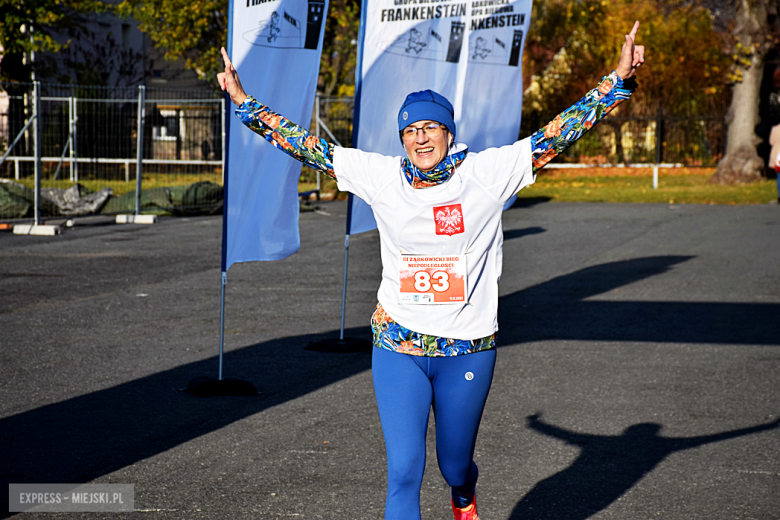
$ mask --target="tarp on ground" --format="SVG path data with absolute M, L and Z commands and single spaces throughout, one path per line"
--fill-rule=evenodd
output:
M 106 187 L 94 192 L 77 183 L 67 189 L 59 188 L 41 188 L 41 195 L 44 199 L 48 199 L 57 206 L 61 215 L 66 216 L 81 216 L 95 213 L 99 211 L 114 192 L 111 188 Z
M 0 218 L 5 219 L 17 219 L 34 218 L 35 194 L 33 190 L 19 183 L 4 179 L 0 179 Z M 60 215 L 59 208 L 51 201 L 42 197 L 40 204 L 41 217 L 47 217 Z
M 113 197 L 111 188 L 104 188 L 95 192 L 78 183 L 66 189 L 58 188 L 41 188 L 41 218 L 83 216 L 95 214 L 109 214 L 134 213 L 136 193 L 132 191 Z M 204 181 L 184 186 L 160 187 L 141 190 L 141 208 L 142 212 L 167 213 L 182 216 L 207 215 L 222 213 L 223 197 L 223 187 L 215 183 Z M 34 218 L 34 208 L 35 200 L 34 191 L 22 184 L 8 180 L 0 179 L 0 219 L 23 219 Z
M 223 186 L 207 181 L 203 181 L 184 186 L 160 187 L 141 190 L 140 208 L 142 212 L 167 212 L 176 215 L 189 216 L 218 214 L 222 212 L 223 200 Z M 100 212 L 104 214 L 125 213 L 133 213 L 135 209 L 135 192 L 131 191 L 117 197 L 111 197 Z

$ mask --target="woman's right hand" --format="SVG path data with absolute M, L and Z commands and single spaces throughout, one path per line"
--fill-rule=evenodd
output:
M 243 89 L 238 74 L 226 52 L 225 48 L 222 46 L 221 51 L 225 65 L 225 72 L 216 74 L 221 89 L 228 92 L 232 101 L 238 106 L 242 105 L 248 96 Z
M 641 45 L 635 45 L 636 38 L 640 25 L 639 21 L 636 21 L 630 33 L 631 34 L 625 35 L 625 41 L 622 46 L 621 53 L 618 64 L 615 70 L 618 75 L 624 80 L 633 76 L 638 68 L 645 62 L 645 47 Z

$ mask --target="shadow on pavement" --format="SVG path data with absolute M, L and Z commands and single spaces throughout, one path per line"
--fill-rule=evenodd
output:
M 122 384 L 11 416 L 0 420 L 0 463 L 2 483 L 83 483 L 158 454 L 266 409 L 299 397 L 370 368 L 371 355 L 364 353 L 330 355 L 302 350 L 310 342 L 325 339 L 328 334 L 289 337 L 224 353 L 224 364 L 230 376 L 247 380 L 255 384 L 263 394 L 258 396 L 198 398 L 178 390 L 194 377 L 217 373 L 217 357 L 181 366 Z M 348 335 L 371 338 L 370 327 L 345 330 Z M 8 492 L 1 493 L 0 518 L 8 518 Z
M 688 256 L 656 256 L 608 263 L 586 268 L 500 298 L 498 320 L 501 328 L 497 338 L 500 345 L 545 340 L 587 340 L 665 343 L 699 343 L 728 344 L 780 345 L 780 304 L 746 303 L 619 301 L 589 300 L 587 299 L 663 273 L 694 257 Z
M 509 230 L 505 230 L 503 234 L 504 241 L 512 239 L 519 238 L 529 235 L 544 233 L 546 230 L 540 227 L 528 227 L 528 228 Z
M 235 350 L 224 355 L 231 376 L 252 381 L 264 394 L 256 397 L 217 397 L 204 400 L 176 391 L 194 377 L 216 371 L 216 357 L 170 369 L 146 377 L 22 413 L 0 420 L 1 483 L 84 483 L 167 450 L 266 409 L 294 399 L 370 368 L 370 355 L 363 353 L 330 355 L 304 351 L 306 344 L 337 335 L 335 330 L 328 334 L 293 336 Z M 691 256 L 661 256 L 604 264 L 575 272 L 500 298 L 501 344 L 511 344 L 548 339 L 623 341 L 776 344 L 780 341 L 780 304 L 757 304 L 582 301 L 589 297 L 663 273 Z M 614 484 L 593 500 L 607 503 L 634 484 L 645 473 L 674 448 L 647 447 L 642 469 L 623 469 L 613 474 Z M 525 511 L 526 505 L 544 501 L 549 489 L 559 493 L 568 485 L 552 479 L 520 502 L 516 511 Z M 580 469 L 595 464 L 586 457 L 566 471 L 586 481 L 593 476 Z M 644 435 L 652 441 L 654 437 L 645 425 L 622 436 L 625 440 Z M 369 327 L 346 330 L 347 335 L 371 338 Z M 657 446 L 682 446 L 692 440 L 657 441 Z M 8 517 L 8 494 L 1 493 L 3 504 L 0 518 Z M 581 518 L 561 513 L 558 518 Z
M 546 196 L 536 196 L 534 197 L 518 197 L 514 203 L 512 204 L 511 208 L 520 208 L 531 207 L 536 205 L 550 202 L 553 198 Z
M 770 423 L 709 435 L 684 438 L 671 438 L 660 436 L 661 425 L 654 423 L 641 423 L 630 426 L 620 435 L 611 436 L 579 433 L 552 425 L 541 420 L 540 413 L 527 417 L 528 427 L 544 435 L 558 439 L 581 450 L 580 455 L 569 467 L 539 482 L 518 502 L 508 520 L 583 520 L 606 508 L 650 472 L 668 456 L 676 452 L 708 444 L 777 428 L 780 424 L 780 418 Z

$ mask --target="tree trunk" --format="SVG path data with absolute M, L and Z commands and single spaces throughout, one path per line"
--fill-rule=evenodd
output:
M 617 164 L 625 164 L 626 162 L 624 151 L 622 144 L 622 122 L 618 122 L 613 120 L 608 120 L 607 122 L 612 128 L 614 133 L 616 148 Z
M 733 184 L 751 182 L 761 179 L 764 170 L 763 163 L 757 152 L 757 146 L 761 141 L 754 132 L 759 120 L 759 96 L 764 67 L 764 58 L 770 47 L 768 39 L 771 30 L 769 26 L 766 0 L 737 0 L 734 35 L 737 43 L 733 52 L 738 58 L 737 68 L 742 74 L 732 87 L 732 98 L 726 121 L 728 126 L 726 153 L 709 182 L 717 184 Z

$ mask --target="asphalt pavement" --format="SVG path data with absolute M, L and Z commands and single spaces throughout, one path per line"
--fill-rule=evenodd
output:
M 247 519 L 251 518 L 382 519 L 386 479 L 384 446 L 371 383 L 370 353 L 323 353 L 304 349 L 308 344 L 339 335 L 344 252 L 345 202 L 331 202 L 300 216 L 301 250 L 283 261 L 235 264 L 227 273 L 224 376 L 251 381 L 263 394 L 255 396 L 199 398 L 179 390 L 197 376 L 217 376 L 220 317 L 221 217 L 164 218 L 154 225 L 115 225 L 104 219 L 80 219 L 60 237 L 32 237 L 0 232 L 0 483 L 118 483 L 135 485 L 135 513 L 9 513 L 5 490 L 0 517 L 41 518 Z M 780 507 L 780 206 L 746 206 L 550 203 L 527 200 L 504 213 L 504 275 L 501 279 L 497 368 L 474 455 L 479 466 L 478 503 L 482 520 L 779 519 Z M 347 337 L 367 339 L 380 273 L 378 234 L 374 231 L 351 237 L 345 326 Z M 437 469 L 432 420 L 421 503 L 424 520 L 450 519 L 448 489 Z

